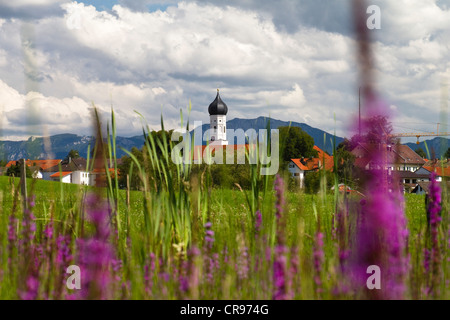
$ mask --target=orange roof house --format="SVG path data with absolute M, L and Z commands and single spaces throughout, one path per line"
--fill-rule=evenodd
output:
M 27 161 L 26 159 L 26 165 L 29 167 L 34 166 L 39 167 L 43 170 L 45 170 L 51 167 L 57 166 L 62 160 L 61 159 L 51 160 L 32 160 L 28 159 Z M 16 162 L 19 160 L 12 160 L 7 163 L 6 168 L 8 168 L 14 165 L 16 165 Z
M 72 173 L 73 172 L 70 171 L 66 172 L 57 172 L 49 176 L 52 178 L 64 177 Z
M 326 153 L 318 147 L 314 145 L 314 149 L 318 152 L 318 157 L 314 158 L 305 158 L 291 159 L 288 169 L 292 176 L 299 179 L 300 187 L 303 187 L 303 183 L 306 172 L 312 172 L 324 169 L 328 171 L 333 171 L 334 167 L 334 161 L 333 156 L 331 156 Z
M 450 167 L 444 167 L 444 168 L 440 166 L 423 166 L 424 169 L 426 169 L 431 172 L 435 172 L 437 176 L 444 177 L 450 177 Z
M 318 147 L 314 145 L 314 149 L 318 152 L 318 157 L 314 158 L 308 158 L 290 159 L 300 170 L 307 171 L 316 171 L 320 169 L 324 169 L 329 171 L 333 171 L 334 165 L 334 161 L 333 156 L 331 156 L 326 153 Z

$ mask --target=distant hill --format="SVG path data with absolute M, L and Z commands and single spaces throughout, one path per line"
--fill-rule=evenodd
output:
M 44 159 L 47 157 L 44 147 L 44 139 L 41 137 L 31 137 L 25 141 L 0 141 L 0 159 L 11 160 L 15 160 L 23 158 L 30 159 Z M 63 159 L 71 149 L 77 150 L 81 156 L 86 158 L 89 143 L 92 149 L 95 143 L 95 138 L 91 136 L 82 136 L 68 133 L 56 135 L 50 137 L 51 151 L 56 159 Z M 333 150 L 332 141 L 334 136 L 322 130 L 315 128 L 303 123 L 283 121 L 270 118 L 270 127 L 273 129 L 283 126 L 288 126 L 299 127 L 312 137 L 318 147 L 332 155 Z M 241 119 L 237 118 L 227 121 L 227 129 L 242 129 L 245 131 L 251 128 L 256 130 L 265 129 L 269 118 L 263 117 L 259 117 L 255 119 Z M 143 135 L 131 137 L 121 137 L 119 135 L 116 139 L 118 158 L 126 154 L 119 147 L 129 150 L 133 147 L 142 148 L 144 141 Z M 209 127 L 209 123 L 202 125 L 203 134 Z M 340 137 L 336 137 L 336 145 L 344 140 Z
M 44 146 L 44 138 L 40 137 L 31 137 L 25 141 L 0 141 L 0 159 L 15 160 L 23 158 L 30 159 L 43 159 L 47 158 Z M 91 144 L 91 150 L 95 143 L 95 138 L 91 136 L 81 136 L 74 134 L 58 134 L 50 137 L 51 151 L 53 154 L 55 159 L 64 159 L 71 149 L 77 150 L 82 157 L 87 157 L 88 145 Z M 141 148 L 144 143 L 144 136 L 136 136 L 127 138 L 123 137 L 117 137 L 116 141 L 118 158 L 126 154 L 119 147 L 129 150 L 133 147 Z
M 414 143 L 404 143 L 407 145 L 414 151 L 420 148 L 426 152 L 427 152 L 427 150 L 425 146 L 425 142 L 427 144 L 431 159 L 432 158 L 441 158 L 445 153 L 450 146 L 449 139 L 447 138 L 439 137 L 435 137 L 434 139 L 422 141 L 418 144 Z
M 227 129 L 242 129 L 245 131 L 251 128 L 255 129 L 257 131 L 260 129 L 267 129 L 267 123 L 270 119 L 270 129 L 276 129 L 279 127 L 286 126 L 299 127 L 313 138 L 316 146 L 327 152 L 331 155 L 333 152 L 333 147 L 332 142 L 335 136 L 320 129 L 315 128 L 303 123 L 283 121 L 265 117 L 259 117 L 254 119 L 245 119 L 235 118 L 231 120 L 227 120 Z M 210 125 L 209 123 L 202 125 L 202 131 L 204 132 L 209 129 Z M 344 139 L 336 136 L 336 147 Z M 207 144 L 204 141 L 203 144 Z

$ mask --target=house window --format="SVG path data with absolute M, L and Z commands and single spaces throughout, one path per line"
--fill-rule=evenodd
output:
M 219 119 L 219 124 L 221 121 L 221 119 Z
M 405 179 L 405 183 L 409 184 L 410 183 L 410 179 Z
M 412 183 L 415 184 L 416 183 L 416 179 L 412 179 Z
M 216 129 L 216 126 L 214 126 L 214 129 Z
M 223 129 L 224 127 L 224 133 L 226 133 L 226 130 L 224 125 Z
M 294 173 L 294 176 L 299 176 L 301 174 L 299 173 Z

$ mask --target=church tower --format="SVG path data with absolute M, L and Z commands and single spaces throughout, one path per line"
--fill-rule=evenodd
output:
M 227 105 L 221 100 L 219 93 L 219 89 L 217 89 L 217 95 L 215 99 L 209 106 L 208 111 L 210 115 L 210 125 L 211 133 L 210 144 L 228 145 L 226 134 L 226 115 L 228 111 Z

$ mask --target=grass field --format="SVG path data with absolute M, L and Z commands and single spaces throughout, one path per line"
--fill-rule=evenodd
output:
M 382 276 L 379 296 L 373 296 L 364 283 L 356 286 L 351 276 L 352 258 L 357 250 L 356 215 L 351 214 L 360 202 L 333 194 L 312 195 L 285 191 L 281 185 L 261 193 L 255 198 L 250 191 L 194 187 L 187 192 L 167 191 L 158 192 L 131 191 L 128 207 L 125 190 L 117 190 L 117 216 L 105 200 L 108 190 L 53 182 L 28 180 L 28 194 L 36 196 L 29 211 L 21 209 L 19 179 L 0 177 L 1 202 L 0 213 L 0 299 L 277 299 L 326 299 L 389 298 L 388 285 Z M 402 257 L 407 261 L 406 271 L 396 285 L 403 286 L 401 299 L 449 299 L 447 275 L 448 237 L 446 214 L 438 231 L 439 261 L 427 258 L 425 252 L 428 238 L 424 196 L 409 194 L 404 196 L 408 232 Z M 82 275 L 81 290 L 67 288 L 66 283 L 70 275 L 66 270 L 69 265 L 80 265 Z M 252 201 L 256 202 L 261 216 L 251 211 Z M 431 286 L 437 273 L 439 288 Z

